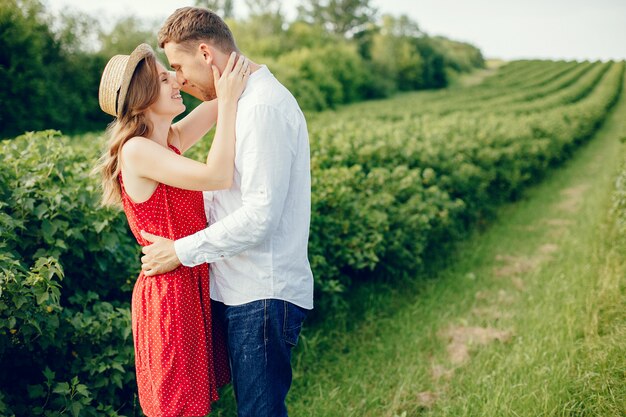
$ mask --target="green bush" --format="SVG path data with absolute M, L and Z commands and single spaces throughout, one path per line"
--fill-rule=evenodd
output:
M 296 50 L 283 55 L 277 61 L 280 66 L 291 68 L 294 72 L 286 76 L 283 80 L 285 84 L 302 103 L 307 104 L 309 99 L 302 99 L 316 90 L 321 93 L 323 108 L 333 108 L 340 104 L 352 102 L 363 98 L 363 93 L 367 77 L 365 71 L 363 60 L 352 46 L 340 44 L 318 48 L 305 48 Z M 304 109 L 310 110 L 312 109 L 303 105 Z
M 2 234 L 0 264 L 0 383 L 6 415 L 85 416 L 117 415 L 116 410 L 131 410 L 134 393 L 133 359 L 129 304 L 133 278 L 139 267 L 137 246 L 120 212 L 101 208 L 99 204 L 100 194 L 96 179 L 89 174 L 95 159 L 100 139 L 92 136 L 70 139 L 53 131 L 26 134 L 10 141 L 4 141 L 0 147 L 2 157 L 0 230 Z
M 137 266 L 139 252 L 124 219 L 117 210 L 106 210 L 99 207 L 100 192 L 97 180 L 89 176 L 101 144 L 99 137 L 87 136 L 74 139 L 83 143 L 76 144 L 52 130 L 35 134 L 28 133 L 13 140 L 4 142 L 2 147 L 3 167 L 12 173 L 5 187 L 12 191 L 5 200 L 4 213 L 8 214 L 17 224 L 7 243 L 10 249 L 26 262 L 32 262 L 43 256 L 52 256 L 61 262 L 66 273 L 67 285 L 78 291 L 94 290 L 103 298 L 118 299 L 121 291 L 130 291 L 127 281 Z M 101 276 L 108 273 L 111 279 L 93 281 L 93 276 Z

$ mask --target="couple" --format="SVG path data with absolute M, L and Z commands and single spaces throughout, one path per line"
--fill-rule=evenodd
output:
M 228 25 L 208 9 L 188 7 L 175 10 L 161 29 L 157 39 L 176 75 L 166 70 L 149 46 L 142 43 L 128 56 L 113 56 L 103 72 L 99 94 L 100 108 L 117 118 L 108 128 L 109 145 L 99 164 L 103 176 L 104 202 L 122 204 L 132 232 L 143 247 L 142 268 L 132 294 L 132 323 L 140 404 L 147 417 L 204 416 L 210 412 L 211 402 L 217 400 L 217 388 L 232 379 L 239 416 L 287 416 L 285 398 L 292 382 L 291 351 L 296 344 L 306 312 L 313 307 L 313 279 L 307 255 L 310 214 L 310 168 L 308 136 L 305 119 L 294 97 L 276 80 L 267 67 L 256 64 L 240 55 Z M 215 138 L 204 164 L 181 155 L 202 137 L 216 124 Z M 204 101 L 177 124 L 171 121 L 186 109 L 179 94 L 181 89 Z

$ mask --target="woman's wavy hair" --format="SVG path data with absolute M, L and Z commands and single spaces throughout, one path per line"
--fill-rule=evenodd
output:
M 102 202 L 103 206 L 121 206 L 121 186 L 118 178 L 121 170 L 120 160 L 121 150 L 124 144 L 131 138 L 137 136 L 150 136 L 154 127 L 146 116 L 146 110 L 159 99 L 160 87 L 155 55 L 150 55 L 139 62 L 131 79 L 127 95 L 120 115 L 108 125 L 106 132 L 108 139 L 107 146 L 94 171 L 101 175 L 103 193 Z

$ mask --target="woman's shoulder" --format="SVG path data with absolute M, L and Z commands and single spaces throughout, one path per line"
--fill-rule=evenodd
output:
M 129 158 L 133 159 L 145 155 L 145 152 L 151 149 L 153 149 L 156 144 L 151 140 L 145 137 L 141 136 L 134 136 L 129 139 L 122 145 L 121 152 L 123 156 Z
M 122 145 L 121 154 L 123 160 L 132 163 L 138 163 L 143 165 L 148 164 L 152 166 L 154 161 L 163 157 L 163 152 L 169 149 L 180 155 L 179 144 L 177 145 L 176 141 L 169 142 L 166 148 L 150 139 L 140 136 L 136 136 L 129 139 Z
M 137 147 L 144 147 L 149 146 L 154 144 L 155 143 L 151 140 L 145 137 L 141 136 L 134 136 L 127 140 L 123 145 L 123 149 L 127 147 L 130 149 Z

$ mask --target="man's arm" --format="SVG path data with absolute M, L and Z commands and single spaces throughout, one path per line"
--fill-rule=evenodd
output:
M 143 267 L 146 275 L 154 275 L 172 270 L 160 268 L 158 260 L 172 267 L 178 259 L 183 265 L 192 266 L 207 262 L 212 262 L 233 256 L 264 241 L 278 226 L 283 210 L 286 197 L 289 186 L 291 167 L 295 152 L 297 131 L 277 109 L 266 105 L 259 105 L 253 110 L 249 122 L 250 129 L 242 136 L 237 138 L 239 145 L 237 150 L 241 159 L 241 181 L 242 207 L 207 228 L 173 243 L 166 239 L 158 239 L 154 244 L 144 248 Z M 160 259 L 152 259 L 151 253 Z

